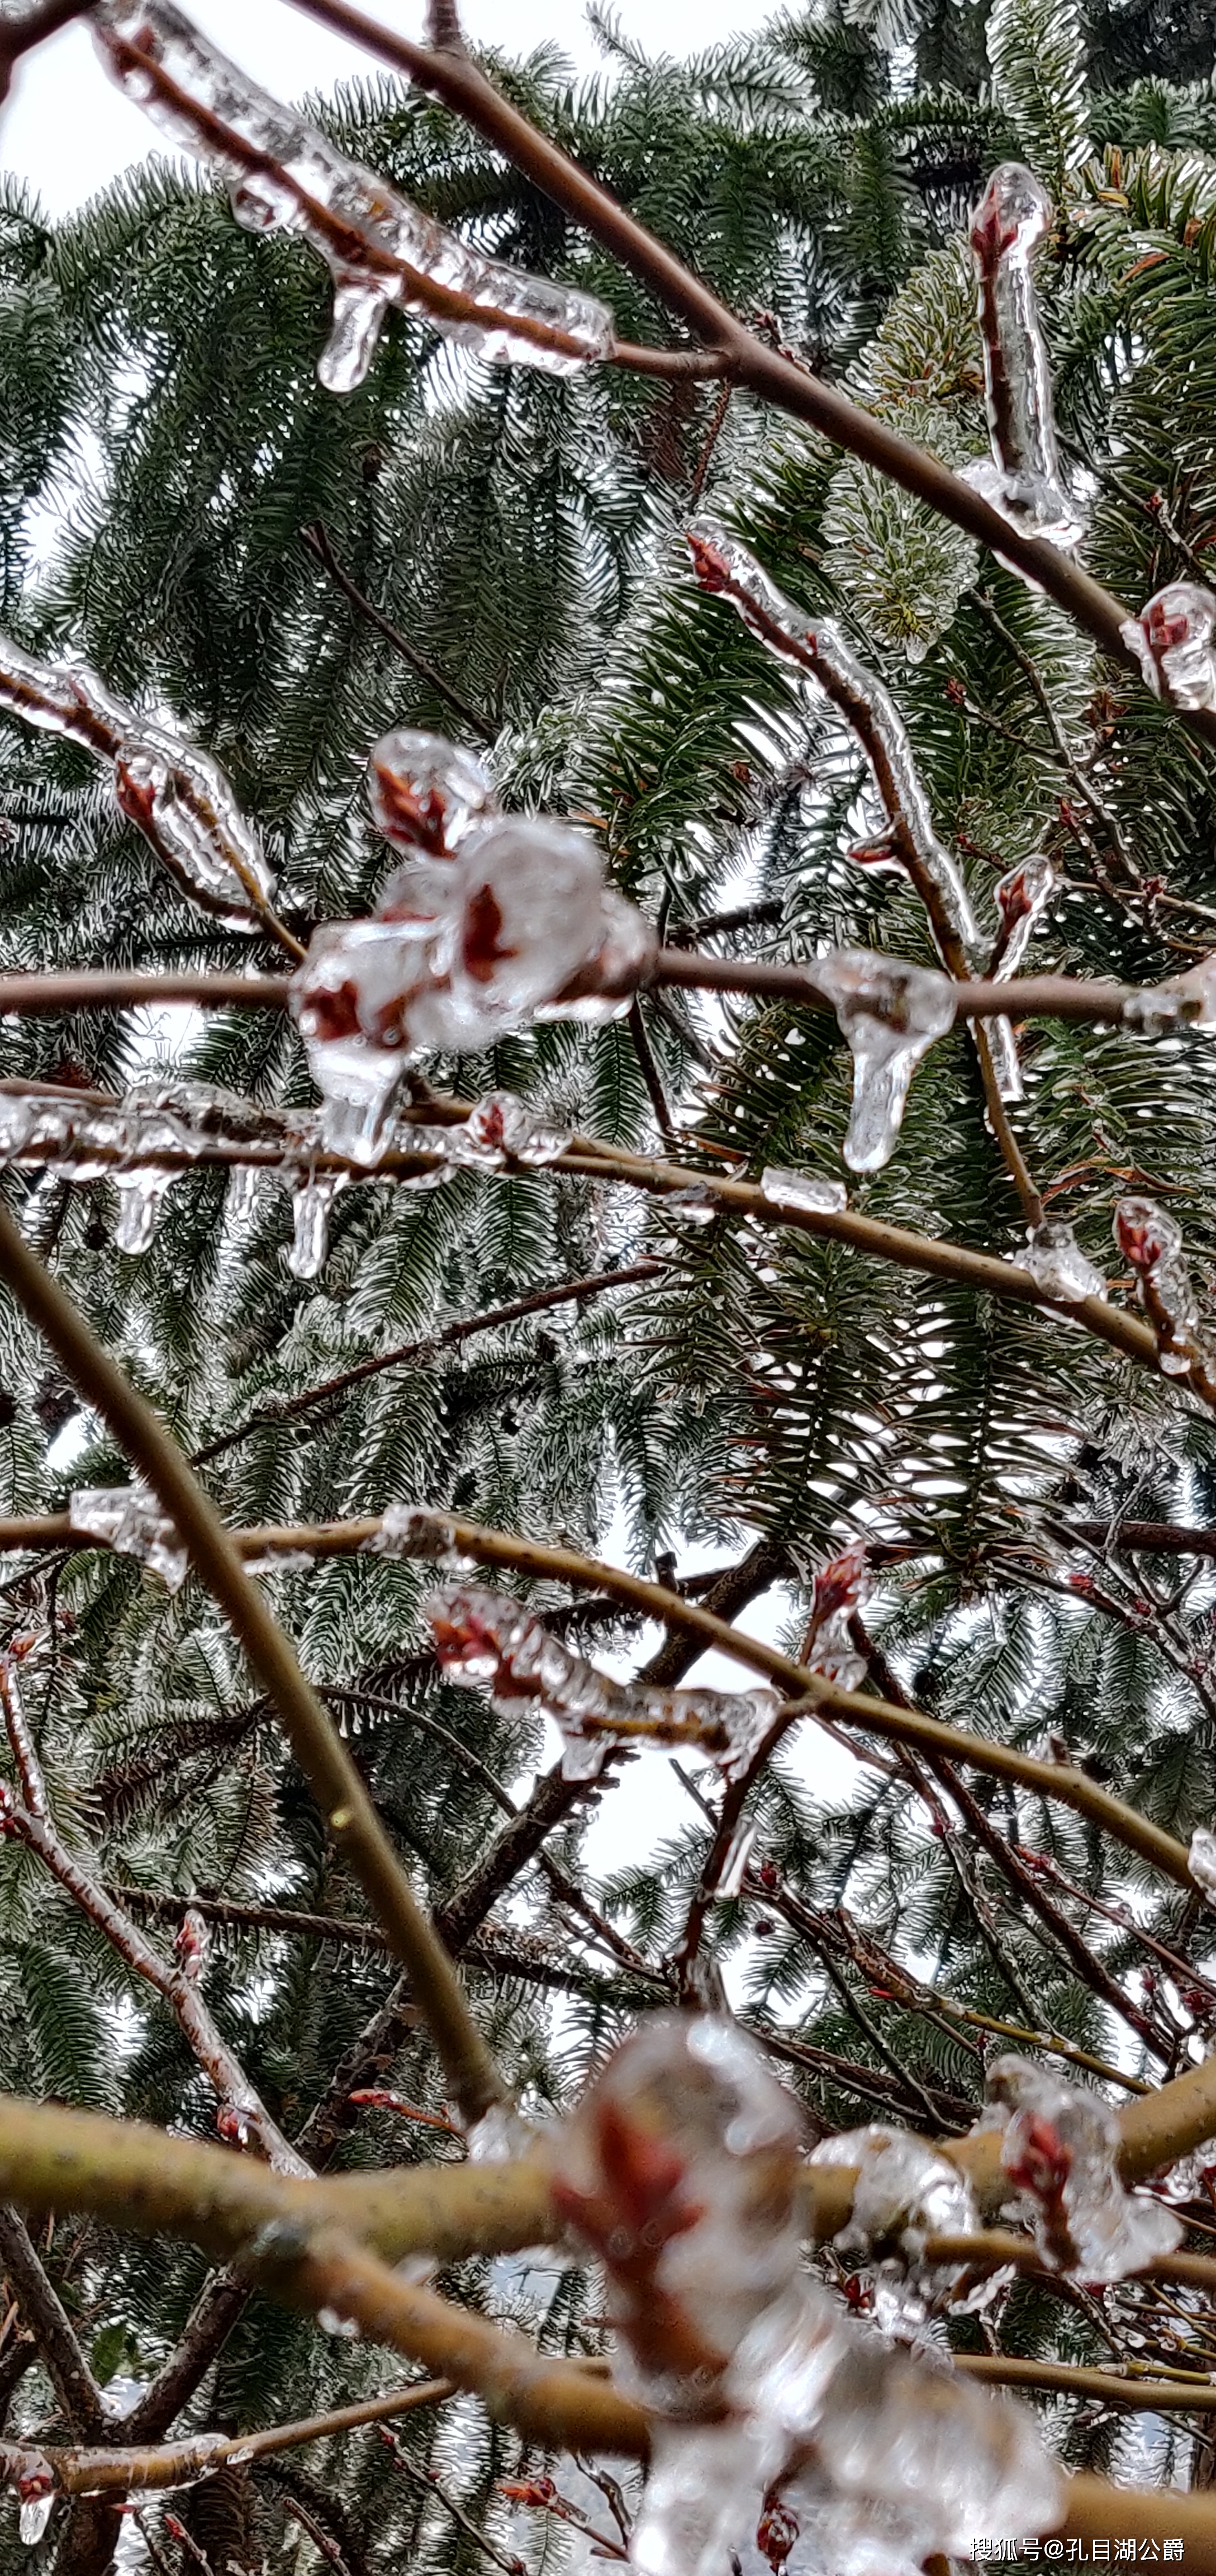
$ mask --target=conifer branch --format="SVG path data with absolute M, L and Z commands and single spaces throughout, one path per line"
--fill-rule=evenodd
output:
M 361 1780 L 320 1700 L 304 1677 L 291 1645 L 244 1568 L 240 1555 L 171 1435 L 96 1338 L 84 1318 L 31 1250 L 10 1215 L 0 1206 L 0 1273 L 87 1399 L 123 1446 L 178 1531 L 194 1563 L 224 1610 L 277 1712 L 327 1825 L 387 1930 L 427 2019 L 453 2094 L 469 2124 L 506 2096 L 506 2089 L 467 2006 L 456 1970 L 420 1906 Z
M 301 530 L 301 541 L 351 605 L 479 736 L 488 745 L 496 740 L 497 730 L 375 604 L 360 590 L 339 560 L 323 522 L 318 520 Z

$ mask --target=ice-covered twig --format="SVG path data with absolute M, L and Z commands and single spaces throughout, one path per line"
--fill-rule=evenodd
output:
M 11 2481 L 43 2467 L 50 2472 L 53 2492 L 69 2495 L 119 2495 L 126 2491 L 163 2492 L 189 2486 L 213 2475 L 228 2462 L 238 2466 L 446 2401 L 455 2391 L 452 2381 L 433 2378 L 309 2418 L 230 2437 L 211 2431 L 166 2443 L 124 2447 L 0 2445 L 0 2469 Z
M 37 1854 L 48 1870 L 136 1974 L 153 1987 L 168 2005 L 218 2097 L 217 2125 L 222 2136 L 238 2145 L 252 2144 L 281 2172 L 308 2175 L 312 2169 L 292 2148 L 269 2115 L 239 2063 L 220 2034 L 186 1961 L 172 1967 L 77 1855 L 68 1849 L 49 1815 L 42 1772 L 26 1724 L 16 1672 L 11 1656 L 0 1660 L 0 1709 L 23 1790 L 20 1800 L 0 1781 L 0 1835 L 21 1843 Z
M 424 317 L 437 330 L 488 359 L 529 363 L 562 375 L 609 356 L 613 343 L 611 314 L 595 298 L 490 259 L 403 198 L 387 182 L 338 151 L 321 132 L 253 83 L 169 0 L 106 0 L 93 25 L 102 60 L 125 94 L 148 113 L 173 142 L 213 166 L 228 184 L 235 218 L 252 231 L 283 227 L 299 233 L 324 257 L 333 278 L 333 321 L 317 372 L 327 391 L 344 394 L 362 382 L 373 359 L 385 313 L 391 306 Z
M 1054 888 L 1057 874 L 1049 858 L 1036 856 L 1009 871 L 993 888 L 999 926 L 987 973 L 995 980 L 1008 981 L 1015 975 L 1036 924 Z M 1023 1084 L 1014 1031 L 1008 1018 L 989 1022 L 988 1037 L 995 1079 L 1002 1100 L 1014 1103 L 1023 1097 Z
M 1216 595 L 1196 582 L 1182 581 L 1166 585 L 1151 597 L 1138 617 L 1125 621 L 1120 630 L 1123 640 L 1138 662 L 1147 685 L 1157 696 L 1190 713 L 1216 709 Z
M 1216 1354 L 1202 1337 L 1198 1304 L 1182 1254 L 1182 1235 L 1174 1220 L 1147 1198 L 1129 1197 L 1118 1201 L 1113 1224 L 1116 1245 L 1132 1265 L 1141 1302 L 1157 1340 L 1159 1366 L 1165 1375 L 1187 1379 L 1208 1402 L 1216 1392 Z
M 1020 532 L 1064 546 L 1076 545 L 1085 524 L 1064 482 L 1056 436 L 1049 366 L 1032 269 L 1032 253 L 1051 225 L 1052 203 L 1034 174 L 1020 164 L 1004 163 L 994 171 L 972 221 L 970 239 L 976 270 L 991 458 L 968 468 L 967 480 Z
M 482 1687 L 502 1714 L 532 1711 L 551 1716 L 563 1739 L 563 1772 L 568 1779 L 595 1778 L 611 1745 L 636 1741 L 702 1750 L 718 1763 L 728 1781 L 748 1767 L 757 1745 L 776 1719 L 780 1702 L 772 1691 L 660 1690 L 642 1683 L 624 1684 L 600 1673 L 551 1634 L 525 1606 L 505 1595 L 451 1586 L 433 1596 L 426 1606 L 441 1664 L 449 1676 Z
M 266 927 L 297 957 L 300 946 L 279 922 L 272 909 L 273 880 L 256 831 L 239 810 L 227 778 L 211 755 L 186 742 L 167 719 L 131 708 L 82 663 L 42 661 L 0 636 L 0 706 L 36 728 L 57 733 L 109 763 L 119 810 L 140 830 L 182 891 L 232 927 L 247 932 Z

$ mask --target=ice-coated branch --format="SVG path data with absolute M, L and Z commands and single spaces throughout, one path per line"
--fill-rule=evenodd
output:
M 93 5 L 93 0 L 40 0 L 35 0 L 35 5 L 0 17 L 0 103 L 7 95 L 15 63 Z
M 171 2010 L 189 2046 L 217 2095 L 219 2133 L 236 2145 L 251 2144 L 281 2171 L 304 2174 L 311 2170 L 278 2129 L 236 2057 L 221 2036 L 200 1990 L 196 1961 L 188 1934 L 189 1914 L 178 1942 L 176 1964 L 170 1965 L 81 1859 L 66 1846 L 49 1813 L 42 1774 L 27 1729 L 14 1664 L 8 1656 L 0 1660 L 0 1709 L 24 1796 L 20 1802 L 0 1780 L 0 1835 L 30 1849 L 134 1973 L 152 1986 Z
M 1209 1404 L 1216 1402 L 1216 1352 L 1203 1340 L 1197 1300 L 1182 1255 L 1182 1236 L 1175 1222 L 1147 1198 L 1130 1197 L 1119 1200 L 1114 1217 L 1114 1239 L 1133 1269 L 1139 1297 L 1156 1340 L 1159 1365 L 1164 1374 L 1184 1380 Z
M 0 636 L 0 707 L 37 729 L 49 731 L 83 747 L 110 765 L 118 809 L 134 822 L 184 894 L 240 931 L 268 928 L 294 956 L 303 952 L 272 911 L 273 879 L 254 828 L 241 813 L 227 778 L 211 755 L 188 743 L 167 718 L 131 708 L 82 662 L 44 662 Z
M 1034 174 L 1020 164 L 1003 163 L 992 174 L 971 224 L 970 240 L 976 271 L 991 459 L 970 467 L 967 478 L 1016 529 L 1063 546 L 1075 545 L 1085 524 L 1064 484 L 1056 436 L 1048 355 L 1038 311 L 1031 257 L 1053 220 L 1051 201 Z
M 102 62 L 129 98 L 143 108 L 176 145 L 210 164 L 227 183 L 236 220 L 255 232 L 281 227 L 297 232 L 324 258 L 333 278 L 333 320 L 317 373 L 328 391 L 345 394 L 362 382 L 373 359 L 385 314 L 391 306 L 425 318 L 435 329 L 486 359 L 529 363 L 562 375 L 611 353 L 612 315 L 594 298 L 488 258 L 400 196 L 386 181 L 338 151 L 322 133 L 243 75 L 170 0 L 106 0 L 93 24 Z
M 262 1598 L 217 1514 L 168 1431 L 95 1336 L 84 1318 L 31 1250 L 11 1216 L 0 1206 L 0 1274 L 93 1407 L 128 1453 L 221 1605 L 269 1697 L 327 1824 L 407 1970 L 445 2068 L 451 2092 L 469 2126 L 506 2098 L 506 2089 L 468 2007 L 457 1972 L 420 1905 L 350 1756 L 319 1699 L 301 1671 L 292 1646 Z
M 318 2415 L 230 2438 L 212 2431 L 174 2442 L 128 2447 L 106 2447 L 39 2445 L 37 2451 L 18 2443 L 0 2443 L 0 2471 L 14 2484 L 34 2458 L 50 2465 L 56 2493 L 89 2495 L 169 2491 L 201 2482 L 228 2464 L 239 2466 L 447 2401 L 455 2392 L 455 2383 L 445 2379 L 430 2379 Z

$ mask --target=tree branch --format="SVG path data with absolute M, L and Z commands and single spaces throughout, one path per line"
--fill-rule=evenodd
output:
M 301 540 L 357 613 L 362 616 L 488 745 L 496 740 L 496 730 L 417 647 L 365 596 L 339 562 L 324 524 L 319 520 L 301 530 Z
M 98 2440 L 108 2421 L 101 2395 L 67 2313 L 16 2210 L 0 2204 L 0 2262 L 21 2313 L 32 2333 L 69 2429 L 86 2440 Z

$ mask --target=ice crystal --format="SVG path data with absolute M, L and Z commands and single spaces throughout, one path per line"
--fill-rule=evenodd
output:
M 487 819 L 497 806 L 492 784 L 482 764 L 470 752 L 442 737 L 402 727 L 378 740 L 368 759 L 372 812 L 381 831 L 395 847 L 442 862 L 452 856 L 473 827 Z M 395 877 L 382 890 L 378 904 L 380 918 L 393 918 Z M 409 895 L 408 875 L 401 891 Z
M 767 1167 L 762 1172 L 760 1186 L 763 1197 L 776 1207 L 820 1213 L 841 1213 L 847 1206 L 847 1192 L 843 1184 L 815 1173 L 796 1171 L 782 1167 Z
M 1105 1297 L 1106 1282 L 1078 1246 L 1072 1227 L 1063 1220 L 1046 1218 L 1028 1231 L 1027 1250 L 1022 1256 L 1022 1264 L 1046 1295 L 1065 1303 L 1078 1303 L 1088 1296 Z
M 536 2133 L 512 2105 L 500 2102 L 492 2105 L 469 2129 L 466 2142 L 469 2161 L 476 2163 L 508 2163 L 525 2155 L 535 2145 Z
M 812 2153 L 811 2166 L 852 2166 L 859 2172 L 849 2222 L 834 2241 L 842 2260 L 874 2268 L 874 2317 L 879 2330 L 895 2334 L 915 2333 L 934 2307 L 947 2301 L 962 2271 L 960 2266 L 933 2266 L 924 2260 L 925 2239 L 931 2235 L 972 2233 L 978 2222 L 972 2190 L 959 2167 L 915 2136 L 876 2124 L 824 2140 Z
M 176 1530 L 145 1486 L 137 1482 L 125 1488 L 80 1488 L 69 1496 L 68 1510 L 69 1524 L 74 1533 L 96 1539 L 116 1552 L 132 1556 L 160 1578 L 172 1594 L 182 1587 L 188 1568 L 188 1553 Z
M 134 822 L 184 892 L 238 930 L 254 931 L 273 892 L 273 880 L 256 832 L 239 810 L 226 776 L 211 756 L 183 740 L 167 720 L 129 707 L 84 664 L 42 662 L 0 636 L 0 703 L 32 726 L 61 734 L 110 764 L 118 807 Z
M 1190 712 L 1216 708 L 1216 595 L 1203 586 L 1187 580 L 1168 584 L 1152 596 L 1138 618 L 1122 623 L 1120 636 L 1137 659 L 1147 685 L 1157 695 Z
M 1198 1341 L 1199 1311 L 1182 1254 L 1182 1236 L 1174 1221 L 1147 1198 L 1127 1197 L 1118 1202 L 1113 1222 L 1116 1243 L 1136 1272 L 1142 1300 L 1157 1336 L 1159 1366 L 1164 1374 L 1186 1376 L 1201 1353 Z
M 745 1775 L 780 1705 L 773 1692 L 728 1693 L 705 1689 L 665 1690 L 640 1683 L 619 1683 L 572 1652 L 517 1600 L 475 1588 L 448 1587 L 425 1604 L 441 1664 L 451 1674 L 485 1689 L 499 1713 L 515 1716 L 528 1709 L 551 1716 L 563 1739 L 562 1774 L 569 1779 L 596 1778 L 611 1744 L 641 1737 L 661 1744 L 690 1742 L 713 1756 L 729 1781 Z
M 24 2546 L 35 2547 L 42 2541 L 49 2524 L 57 2491 L 55 2476 L 50 2464 L 42 2455 L 36 2455 L 20 2469 L 15 2482 L 19 2505 L 19 2537 Z
M 172 142 L 213 166 L 228 184 L 234 213 L 249 230 L 286 229 L 299 233 L 327 262 L 333 281 L 333 323 L 317 372 L 329 392 L 348 393 L 366 377 L 389 306 L 424 317 L 435 330 L 488 360 L 523 362 L 563 375 L 609 355 L 613 334 L 609 310 L 588 295 L 508 266 L 478 251 L 399 195 L 387 182 L 341 153 L 315 126 L 262 90 L 217 50 L 169 0 L 107 0 L 93 27 L 104 65 L 128 97 L 145 110 Z
M 976 271 L 991 457 L 967 468 L 967 478 L 1008 522 L 1022 533 L 1068 547 L 1077 544 L 1085 522 L 1065 484 L 1057 444 L 1048 356 L 1039 316 L 1031 256 L 1052 222 L 1052 203 L 1033 173 L 1018 163 L 1004 163 L 993 172 L 972 220 L 970 239 Z
M 889 1161 L 898 1135 L 913 1071 L 933 1042 L 954 1024 L 954 991 L 945 976 L 865 950 L 841 949 L 815 959 L 812 971 L 815 983 L 831 1001 L 854 1058 L 853 1107 L 843 1149 L 845 1160 L 854 1171 L 873 1171 Z
M 1216 1833 L 1206 1827 L 1197 1827 L 1192 1834 L 1188 1855 L 1188 1860 L 1191 1876 L 1209 1904 L 1216 1907 Z
M 319 1275 L 327 1257 L 329 1216 L 335 1197 L 347 1182 L 347 1174 L 310 1168 L 298 1177 L 293 1190 L 293 1242 L 286 1255 L 286 1266 L 297 1279 L 308 1280 Z
M 1001 2128 L 1001 2166 L 1019 2194 L 1016 2213 L 1032 2227 L 1042 2259 L 1050 2268 L 1087 2280 L 1117 2281 L 1177 2246 L 1182 2232 L 1177 2218 L 1157 2201 L 1127 2195 L 1118 2176 L 1119 2125 L 1115 2110 L 1100 2096 L 1016 2055 L 996 2060 L 988 2072 L 989 2109 L 981 2125 Z

